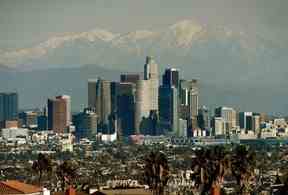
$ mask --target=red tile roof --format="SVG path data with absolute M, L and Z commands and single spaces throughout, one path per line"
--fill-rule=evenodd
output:
M 27 194 L 40 192 L 43 190 L 39 187 L 28 184 L 23 183 L 15 180 L 9 180 L 7 181 L 1 181 L 0 184 L 0 194 Z

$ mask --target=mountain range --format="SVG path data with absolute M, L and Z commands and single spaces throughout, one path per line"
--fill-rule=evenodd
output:
M 115 80 L 118 80 L 120 72 L 143 72 L 143 66 L 146 55 L 153 55 L 161 72 L 168 67 L 178 68 L 182 77 L 186 79 L 198 78 L 201 84 L 202 99 L 201 103 L 209 106 L 224 105 L 234 105 L 242 110 L 263 111 L 277 113 L 287 113 L 288 105 L 286 99 L 288 94 L 286 76 L 288 72 L 287 61 L 287 47 L 260 34 L 250 34 L 244 31 L 237 31 L 221 26 L 208 26 L 189 20 L 185 20 L 160 30 L 138 30 L 126 33 L 116 33 L 101 29 L 78 33 L 68 33 L 50 38 L 43 42 L 29 48 L 22 48 L 14 50 L 0 50 L 0 90 L 18 90 L 23 98 L 20 105 L 32 107 L 45 104 L 45 98 L 58 93 L 66 93 L 72 95 L 75 110 L 79 110 L 79 104 L 86 104 L 86 83 L 88 78 L 100 76 Z

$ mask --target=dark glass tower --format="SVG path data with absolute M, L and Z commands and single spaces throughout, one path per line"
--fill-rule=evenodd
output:
M 164 86 L 172 87 L 173 86 L 178 89 L 179 85 L 179 71 L 174 68 L 168 68 L 170 69 L 166 69 L 164 74 L 162 78 L 163 87 Z
M 0 93 L 0 123 L 1 121 L 10 120 L 17 120 L 18 116 L 18 94 L 16 93 Z

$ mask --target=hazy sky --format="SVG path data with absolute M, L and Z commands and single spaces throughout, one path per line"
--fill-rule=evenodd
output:
M 287 41 L 288 25 L 288 0 L 0 0 L 0 49 L 8 49 L 25 47 L 29 47 L 52 36 L 67 32 L 72 32 L 87 31 L 96 28 L 103 28 L 115 32 L 123 32 L 132 31 L 138 29 L 159 29 L 184 19 L 194 19 L 206 24 L 225 25 L 237 30 L 243 30 L 248 32 L 262 34 L 277 39 L 281 42 L 284 40 Z

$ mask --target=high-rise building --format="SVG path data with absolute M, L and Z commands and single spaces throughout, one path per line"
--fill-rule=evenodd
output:
M 57 96 L 56 98 L 48 99 L 48 106 L 47 104 L 48 110 L 48 129 L 51 130 L 52 130 L 58 133 L 64 133 L 65 131 L 69 126 L 71 122 L 71 101 L 69 96 L 64 95 L 62 96 Z
M 138 74 L 121 74 L 120 77 L 120 82 L 123 83 L 132 83 L 136 84 L 137 81 L 140 80 L 140 75 Z
M 110 123 L 109 119 L 111 115 L 112 111 L 112 107 L 111 88 L 111 82 L 106 80 L 102 80 L 100 77 L 98 80 L 89 80 L 88 83 L 88 107 L 96 110 L 96 113 L 98 117 L 98 129 L 104 132 L 110 131 Z
M 180 80 L 179 94 L 180 104 L 180 110 L 181 118 L 186 117 L 188 130 L 188 136 L 192 136 L 194 130 L 198 129 L 198 124 L 197 120 L 199 105 L 199 94 L 198 81 L 194 79 L 189 81 L 185 80 Z
M 198 80 L 194 79 L 190 81 L 182 80 L 180 82 L 180 101 L 181 105 L 184 105 L 189 106 L 189 118 L 197 117 L 198 113 L 199 105 L 199 93 Z
M 199 109 L 197 120 L 198 120 L 198 127 L 203 130 L 210 130 L 210 116 L 209 109 L 207 107 L 203 106 Z
M 260 124 L 261 120 L 260 115 L 253 115 L 252 118 L 252 131 L 255 131 L 253 132 L 258 133 L 260 129 Z
M 176 135 L 180 136 L 179 135 L 179 127 L 178 106 L 178 90 L 173 85 L 172 87 L 166 86 L 161 86 L 159 89 L 159 117 L 162 129 L 163 127 L 165 132 Z
M 34 127 L 38 126 L 37 125 L 37 121 L 38 113 L 33 111 L 27 111 L 19 113 L 19 119 L 21 120 L 22 126 L 23 128 L 23 126 L 27 128 L 35 126 Z
M 119 87 L 117 97 L 117 120 L 119 120 L 119 124 L 118 126 L 121 131 L 121 135 L 126 136 L 128 136 L 136 133 L 134 131 L 135 123 L 134 125 L 135 120 L 134 119 L 135 105 L 135 101 L 136 85 L 133 83 L 119 83 Z
M 138 135 L 140 132 L 140 126 L 141 122 L 145 117 L 149 117 L 150 111 L 152 110 L 151 101 L 151 95 L 150 84 L 150 80 L 138 80 L 136 86 L 136 96 L 135 101 L 136 99 L 135 106 L 135 130 Z
M 173 86 L 178 89 L 179 87 L 179 71 L 177 69 L 173 68 L 168 68 L 170 69 L 166 69 L 164 74 L 163 75 L 162 80 L 163 86 L 167 86 L 171 87 Z
M 111 82 L 110 86 L 111 94 L 111 114 L 116 114 L 118 109 L 118 106 L 117 101 L 120 88 L 120 83 L 118 82 Z
M 226 130 L 225 126 L 225 122 L 223 118 L 221 117 L 214 117 L 213 120 L 213 125 L 214 135 L 225 135 L 226 133 L 225 128 Z
M 16 93 L 0 93 L 0 122 L 2 122 L 6 120 L 17 120 L 18 118 L 18 94 Z
M 89 109 L 84 109 L 84 111 L 73 116 L 73 124 L 75 125 L 76 131 L 76 135 L 77 139 L 86 138 L 91 138 L 97 134 L 97 117 L 96 113 Z
M 226 131 L 230 131 L 231 129 L 236 127 L 236 112 L 233 108 L 227 107 L 219 107 L 215 109 L 215 117 L 222 117 L 223 121 L 224 119 Z
M 246 131 L 246 132 L 250 130 L 252 130 L 252 119 L 253 113 L 251 112 L 240 112 L 239 115 L 239 121 L 240 129 L 242 129 Z
M 149 85 L 150 96 L 151 106 L 151 110 L 158 110 L 158 91 L 159 83 L 158 70 L 158 66 L 155 62 L 151 56 L 147 56 L 149 57 L 146 57 L 146 62 L 144 66 L 144 80 L 148 80 L 150 81 L 148 85 Z
M 88 107 L 91 108 L 96 108 L 96 95 L 97 81 L 99 80 L 95 79 L 89 79 L 88 82 Z
M 48 128 L 48 117 L 45 115 L 41 115 L 37 117 L 37 129 L 40 131 L 47 130 Z
M 140 133 L 140 129 L 141 123 L 143 119 L 149 117 L 151 111 L 156 111 L 157 113 L 158 107 L 158 89 L 159 85 L 158 70 L 158 66 L 152 58 L 152 57 L 147 56 L 149 57 L 146 57 L 146 62 L 144 66 L 144 80 L 138 80 L 136 84 L 135 110 L 135 129 L 136 133 Z

